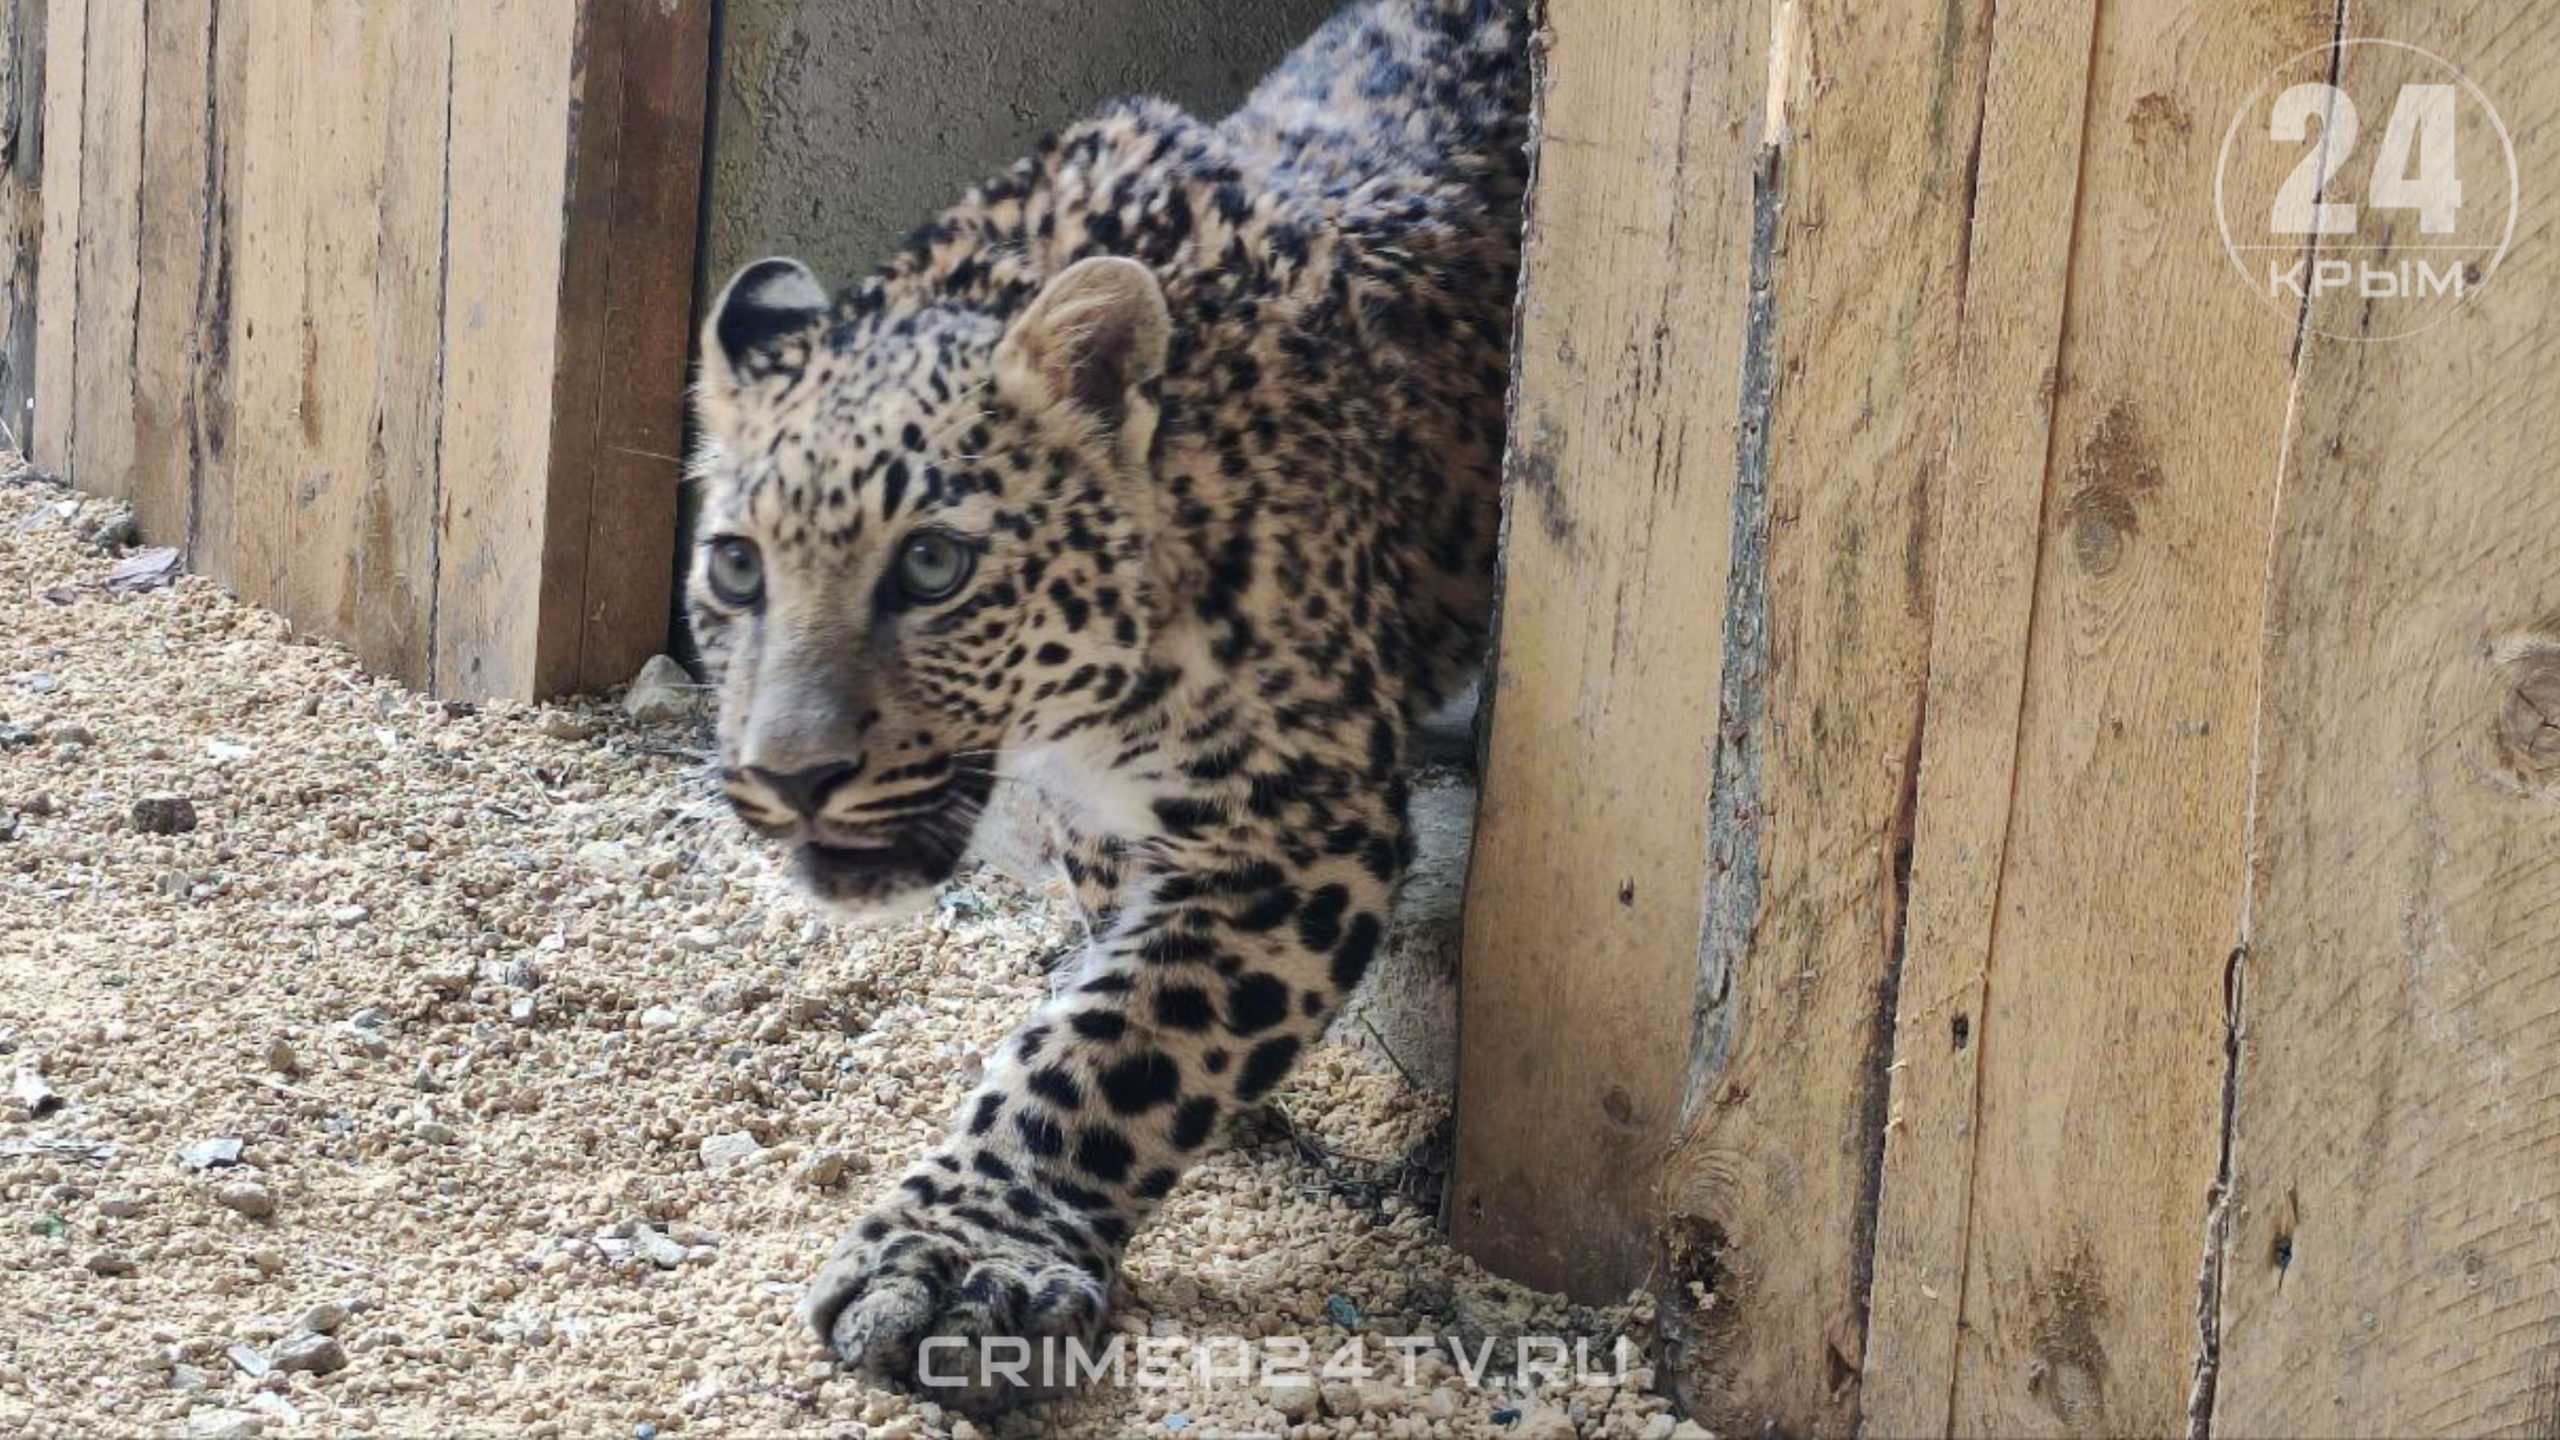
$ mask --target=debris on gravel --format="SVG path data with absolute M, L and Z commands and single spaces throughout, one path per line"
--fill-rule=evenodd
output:
M 693 719 L 701 710 L 697 698 L 702 691 L 682 665 L 667 655 L 656 655 L 645 664 L 628 689 L 622 705 L 634 721 L 644 725 L 675 725 Z
M 149 795 L 136 799 L 131 810 L 131 821 L 135 831 L 148 835 L 171 836 L 193 832 L 200 822 L 191 800 L 184 796 L 164 795 Z
M 893 929 L 833 929 L 795 899 L 780 866 L 725 813 L 692 731 L 642 730 L 618 704 L 447 706 L 380 680 L 194 575 L 140 591 L 106 589 L 70 491 L 0 483 L 0 805 L 28 818 L 0 854 L 0 1057 L 40 1069 L 59 1105 L 0 1105 L 0 1437 L 607 1436 L 1209 1437 L 1469 1437 L 1499 1433 L 1497 1410 L 1590 1437 L 1660 1436 L 1671 1406 L 1652 1390 L 1650 1306 L 1578 1307 L 1495 1280 L 1452 1252 L 1398 1180 L 1443 1128 L 1446 1108 L 1374 1062 L 1327 1044 L 1272 1099 L 1287 1123 L 1252 1126 L 1180 1187 L 1130 1250 L 1109 1335 L 1130 1345 L 1297 1347 L 1308 1375 L 1347 1346 L 1366 1346 L 1368 1378 L 1271 1384 L 1177 1368 L 987 1423 L 842 1373 L 797 1318 L 800 1290 L 877 1189 L 942 1132 L 987 1050 L 1037 1000 L 1073 930 L 1060 893 L 973 873 L 945 904 Z M 1467 1346 L 1528 1334 L 1635 1347 L 1630 1369 L 1537 1376 Z

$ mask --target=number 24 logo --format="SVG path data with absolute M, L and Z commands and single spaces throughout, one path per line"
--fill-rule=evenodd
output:
M 2418 210 L 2423 234 L 2453 233 L 2463 196 L 2455 154 L 2455 86 L 2441 84 L 2404 85 L 2384 136 L 2381 158 L 2371 184 L 2371 204 L 2376 208 Z M 2360 226 L 2356 204 L 2318 200 L 2319 193 L 2348 161 L 2360 134 L 2359 112 L 2350 96 L 2336 86 L 2308 82 L 2286 90 L 2274 104 L 2269 137 L 2296 143 L 2309 139 L 2309 121 L 2317 116 L 2323 123 L 2322 143 L 2294 170 L 2276 197 L 2270 223 L 2271 233 L 2295 235 L 2353 235 Z

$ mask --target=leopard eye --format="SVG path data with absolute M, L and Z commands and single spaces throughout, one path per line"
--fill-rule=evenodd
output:
M 751 608 L 761 600 L 764 586 L 760 552 L 753 542 L 737 537 L 722 537 L 711 542 L 707 552 L 706 577 L 712 592 L 723 602 L 735 608 Z
M 899 553 L 896 581 L 908 599 L 929 605 L 949 598 L 966 584 L 974 568 L 974 551 L 944 532 L 927 530 L 909 537 Z

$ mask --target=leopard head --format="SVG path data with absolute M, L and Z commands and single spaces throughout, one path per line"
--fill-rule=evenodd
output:
M 847 914 L 895 913 L 928 900 L 966 854 L 1011 748 L 1048 745 L 1097 724 L 1137 681 L 1149 633 L 1146 558 L 1156 486 L 1151 455 L 1171 325 L 1156 276 L 1134 261 L 1095 257 L 1060 271 L 1004 318 L 946 299 L 897 307 L 872 284 L 833 301 L 806 266 L 780 259 L 749 265 L 727 287 L 703 327 L 697 400 L 701 513 L 687 590 L 690 622 L 719 692 L 719 767 L 727 798 L 750 829 L 794 850 L 796 876 L 812 896 Z

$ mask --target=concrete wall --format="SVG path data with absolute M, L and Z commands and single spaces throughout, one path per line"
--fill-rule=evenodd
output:
M 705 302 L 738 266 L 769 253 L 795 254 L 834 285 L 870 269 L 892 244 L 975 182 L 1019 157 L 1033 141 L 1114 96 L 1147 92 L 1176 100 L 1205 117 L 1225 113 L 1268 67 L 1331 14 L 1341 0 L 722 0 L 703 256 Z

